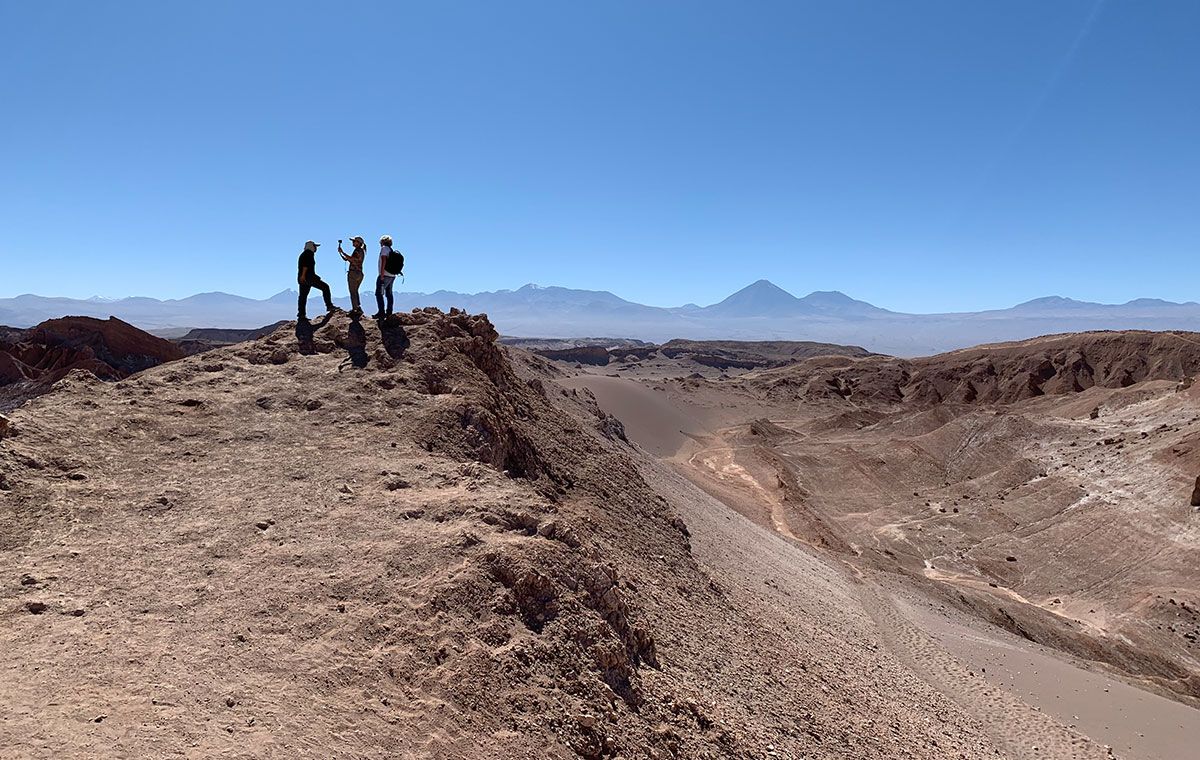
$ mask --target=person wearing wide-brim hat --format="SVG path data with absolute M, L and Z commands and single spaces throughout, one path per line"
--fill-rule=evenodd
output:
M 329 286 L 315 273 L 315 257 L 316 251 L 320 244 L 310 240 L 305 243 L 304 248 L 298 259 L 298 283 L 299 287 L 298 306 L 298 320 L 307 321 L 306 311 L 307 299 L 312 288 L 317 288 L 323 295 L 327 311 L 332 312 L 335 308 L 332 300 Z
M 342 248 L 341 242 L 339 239 L 338 251 L 342 259 L 348 263 L 347 280 L 350 296 L 352 309 L 351 313 L 357 316 L 362 314 L 359 289 L 364 278 L 363 267 L 365 259 L 365 240 L 360 236 L 354 236 L 351 240 L 353 247 L 352 253 L 346 254 Z

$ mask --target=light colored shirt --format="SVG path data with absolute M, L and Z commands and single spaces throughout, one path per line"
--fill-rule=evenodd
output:
M 391 246 L 381 245 L 379 260 L 379 273 L 381 277 L 384 277 L 394 279 L 397 275 L 386 272 L 386 261 L 388 256 L 392 250 Z

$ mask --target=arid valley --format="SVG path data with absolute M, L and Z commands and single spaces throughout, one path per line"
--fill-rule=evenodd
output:
M 387 757 L 1186 758 L 1200 743 L 1200 600 L 1198 584 L 1200 435 L 1200 337 L 1186 333 L 1111 332 L 1062 335 L 905 360 L 832 344 L 705 342 L 603 346 L 499 339 L 486 317 L 424 309 L 375 325 L 337 315 L 309 326 L 291 323 L 182 350 L 115 321 L 54 324 L 8 335 L 9 407 L 0 444 L 0 563 L 5 569 L 0 675 L 0 757 Z
M 2 4 L 0 186 L 0 760 L 1200 760 L 1200 97 L 1200 3 L 1092 0 L 761 2 L 85 2 Z

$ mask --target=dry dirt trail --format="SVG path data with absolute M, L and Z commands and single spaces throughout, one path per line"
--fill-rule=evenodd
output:
M 781 492 L 777 487 L 769 489 L 739 463 L 735 447 L 729 443 L 707 446 L 691 453 L 685 459 L 685 467 L 702 470 L 708 479 L 715 479 L 727 488 L 735 490 L 748 490 L 745 499 L 751 504 L 761 506 L 771 529 L 792 540 L 801 540 L 793 531 L 789 523 Z M 723 431 L 718 431 L 715 437 L 720 440 Z

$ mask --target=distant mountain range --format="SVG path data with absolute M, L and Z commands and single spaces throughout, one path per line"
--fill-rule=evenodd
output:
M 889 311 L 836 291 L 818 291 L 799 298 L 763 279 L 710 306 L 654 307 L 628 301 L 608 292 L 528 285 L 517 289 L 468 294 L 446 291 L 395 294 L 397 311 L 426 306 L 455 307 L 488 314 L 501 332 L 511 336 L 555 338 L 607 335 L 661 342 L 674 338 L 749 340 L 802 340 L 859 345 L 873 351 L 903 356 L 923 355 L 989 342 L 1020 339 L 1051 333 L 1105 329 L 1200 330 L 1200 305 L 1143 298 L 1120 304 L 1089 303 L 1056 296 L 1036 299 L 1006 309 L 965 313 L 909 314 Z M 0 300 L 0 323 L 21 328 L 66 315 L 105 317 L 112 315 L 160 335 L 176 337 L 193 328 L 254 328 L 294 316 L 296 292 L 289 289 L 262 301 L 218 292 L 169 301 L 142 297 L 118 299 L 72 299 L 26 295 Z M 323 310 L 314 300 L 309 315 L 318 316 Z M 363 293 L 363 304 L 374 306 L 373 294 Z M 348 309 L 348 297 L 335 302 Z

